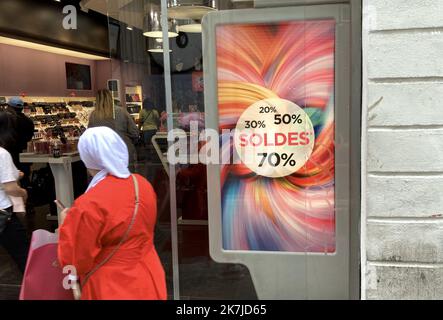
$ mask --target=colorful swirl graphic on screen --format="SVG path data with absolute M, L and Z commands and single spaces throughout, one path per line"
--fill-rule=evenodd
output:
M 234 129 L 242 113 L 250 106 L 260 100 L 274 98 L 286 99 L 300 106 L 310 118 L 315 132 L 315 144 L 309 158 L 302 168 L 285 177 L 271 178 L 258 175 L 243 164 L 223 165 L 221 170 L 223 242 L 224 250 L 335 253 L 334 140 L 334 76 L 335 20 L 311 20 L 273 24 L 253 24 L 222 25 L 217 27 L 217 49 L 218 89 L 220 129 Z M 223 139 L 222 152 L 233 152 L 233 140 Z

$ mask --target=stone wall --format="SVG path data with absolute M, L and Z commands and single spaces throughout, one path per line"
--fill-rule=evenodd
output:
M 368 299 L 443 299 L 443 293 L 443 0 L 363 0 L 363 83 L 362 200 L 362 297 Z

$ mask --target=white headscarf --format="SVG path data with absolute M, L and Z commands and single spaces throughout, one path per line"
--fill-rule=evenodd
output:
M 127 146 L 120 136 L 113 130 L 107 127 L 94 127 L 86 130 L 79 139 L 78 149 L 82 160 L 88 169 L 99 170 L 99 174 L 95 175 L 88 187 L 87 191 L 98 184 L 101 181 L 108 175 L 111 175 L 120 178 L 128 178 L 130 174 L 128 167 L 129 158 Z

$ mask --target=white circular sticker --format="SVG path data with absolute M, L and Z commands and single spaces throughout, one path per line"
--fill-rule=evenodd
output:
M 260 100 L 247 108 L 238 120 L 234 136 L 235 149 L 241 160 L 246 166 L 258 175 L 275 178 L 288 176 L 301 168 L 309 159 L 313 151 L 315 140 L 315 134 L 311 120 L 304 110 L 291 101 L 277 98 Z

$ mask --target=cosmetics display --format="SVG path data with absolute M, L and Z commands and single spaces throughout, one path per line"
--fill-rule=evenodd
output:
M 129 114 L 130 114 L 137 125 L 139 125 L 139 114 L 141 109 L 141 105 L 127 103 L 127 110 Z
M 27 152 L 43 155 L 48 155 L 56 157 L 65 154 L 73 153 L 77 152 L 77 146 L 80 135 L 86 130 L 90 114 L 93 109 L 93 101 L 79 102 L 74 102 L 64 103 L 53 103 L 35 102 L 25 105 L 24 112 L 34 123 L 35 127 L 35 131 L 33 139 L 28 144 Z
M 141 102 L 141 99 L 139 94 L 126 94 L 126 101 L 129 102 Z

